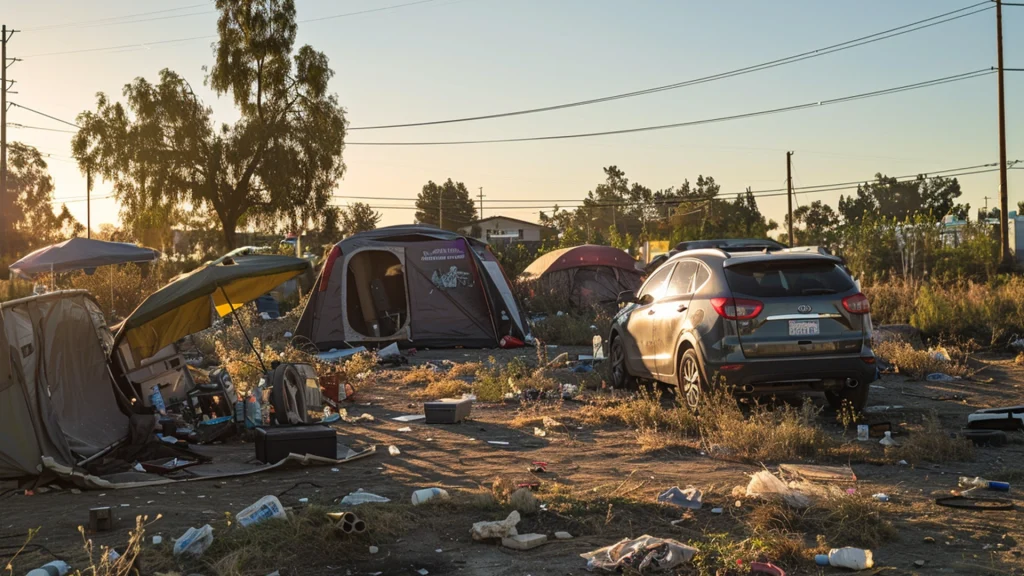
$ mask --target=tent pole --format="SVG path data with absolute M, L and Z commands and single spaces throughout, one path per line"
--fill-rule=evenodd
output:
M 259 361 L 264 372 L 268 372 L 267 368 L 258 350 L 254 346 L 246 331 L 242 322 L 237 313 L 237 310 L 231 302 L 223 286 L 219 286 L 221 292 L 226 302 L 231 309 L 236 321 L 238 322 L 240 329 L 247 342 Z

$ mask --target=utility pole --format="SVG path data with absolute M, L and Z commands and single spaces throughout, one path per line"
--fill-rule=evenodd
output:
M 788 150 L 786 154 L 787 174 L 787 189 L 788 211 L 788 235 L 790 248 L 794 246 L 793 217 L 793 209 L 792 200 L 793 192 L 791 168 L 791 158 L 794 153 Z
M 484 216 L 483 215 L 483 200 L 484 196 L 482 191 L 482 187 L 479 187 L 479 218 L 482 222 Z
M 8 80 L 6 72 L 8 67 L 7 48 L 7 42 L 10 37 L 5 24 L 0 29 L 0 256 L 2 256 L 5 247 L 7 221 L 8 217 L 7 200 L 7 164 L 6 113 L 8 108 L 7 101 Z M 15 31 L 11 30 L 11 37 Z
M 439 223 L 438 227 L 443 229 L 443 186 L 439 192 Z
M 1012 265 L 1009 247 L 1008 217 L 1008 190 L 1005 121 L 1003 50 L 1002 31 L 1002 0 L 996 0 L 997 69 L 998 115 L 999 160 L 1000 176 L 1000 262 L 1002 266 L 1007 268 Z
M 92 186 L 91 167 L 87 167 L 87 239 L 91 239 L 91 190 Z

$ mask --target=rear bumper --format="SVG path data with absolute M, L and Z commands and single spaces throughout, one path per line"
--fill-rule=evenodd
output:
M 856 382 L 858 386 L 867 386 L 876 379 L 876 363 L 865 363 L 859 356 L 845 356 L 786 357 L 782 358 L 747 359 L 739 363 L 708 363 L 705 367 L 708 378 L 714 378 L 715 374 L 726 379 L 726 384 L 740 388 L 749 393 L 766 393 L 788 391 L 813 390 L 820 391 L 841 389 L 851 380 Z M 721 370 L 722 365 L 741 366 L 734 370 Z

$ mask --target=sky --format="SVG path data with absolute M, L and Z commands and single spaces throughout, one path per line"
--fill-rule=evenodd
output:
M 359 142 L 429 141 L 506 138 L 602 131 L 715 118 L 868 92 L 996 66 L 995 11 L 990 10 L 917 32 L 785 66 L 674 90 L 570 109 L 462 124 L 349 132 L 343 157 L 348 171 L 336 190 L 340 206 L 367 196 L 393 200 L 366 200 L 383 214 L 382 225 L 411 223 L 413 200 L 426 181 L 463 181 L 475 196 L 483 188 L 485 216 L 503 215 L 535 222 L 540 210 L 581 199 L 605 178 L 601 168 L 616 164 L 631 180 L 656 190 L 713 175 L 725 194 L 785 187 L 785 152 L 792 149 L 795 187 L 872 179 L 875 172 L 899 176 L 998 162 L 996 75 L 886 96 L 772 115 L 666 130 L 583 139 L 455 146 L 365 146 Z M 857 38 L 972 5 L 972 0 L 861 0 L 854 2 L 811 0 L 670 0 L 297 0 L 298 45 L 309 44 L 327 55 L 336 74 L 330 86 L 345 107 L 351 127 L 435 120 L 539 107 L 627 92 L 724 72 Z M 173 69 L 189 80 L 220 122 L 237 118 L 230 96 L 219 97 L 203 85 L 204 67 L 212 64 L 216 27 L 214 3 L 197 0 L 6 0 L 0 10 L 0 23 L 20 30 L 8 44 L 8 56 L 22 58 L 8 70 L 17 83 L 9 100 L 67 121 L 95 106 L 98 92 L 120 100 L 122 86 L 139 76 L 155 80 L 161 68 Z M 7 140 L 31 144 L 48 154 L 58 202 L 64 201 L 78 220 L 86 222 L 85 179 L 70 154 L 70 133 L 10 127 Z M 1007 159 L 1024 159 L 1024 72 L 1006 72 Z M 1004 66 L 1024 69 L 1024 8 L 1004 7 Z M 998 205 L 998 172 L 960 177 L 965 201 L 973 208 Z M 110 182 L 93 183 L 92 228 L 119 220 Z M 7 122 L 61 130 L 72 128 L 15 106 Z M 1010 170 L 1008 191 L 1011 210 L 1024 198 L 1024 170 Z M 782 223 L 786 205 L 785 196 L 760 198 L 762 213 Z M 835 207 L 842 192 L 797 193 L 796 206 L 821 200 Z M 337 16 L 306 24 L 301 20 Z

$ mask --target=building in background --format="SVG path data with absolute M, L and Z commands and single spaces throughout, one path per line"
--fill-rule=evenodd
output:
M 461 233 L 469 237 L 475 238 L 489 244 L 504 244 L 521 242 L 532 243 L 538 243 L 550 236 L 555 235 L 555 231 L 538 224 L 499 215 L 476 221 L 460 229 Z

